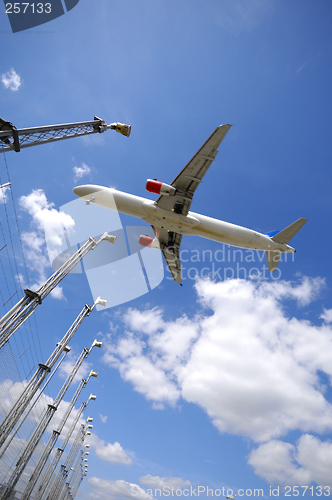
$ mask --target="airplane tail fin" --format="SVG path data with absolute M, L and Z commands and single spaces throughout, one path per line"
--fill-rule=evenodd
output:
M 289 242 L 308 220 L 309 219 L 301 218 L 296 221 L 281 231 L 271 236 L 272 240 L 278 243 L 284 244 L 288 244 Z M 275 272 L 280 258 L 281 252 L 277 250 L 273 251 L 265 251 L 267 260 L 268 268 L 270 272 Z
M 287 244 L 303 226 L 308 220 L 309 219 L 301 218 L 296 221 L 281 231 L 274 235 L 271 239 L 274 241 L 278 243 L 285 244 Z

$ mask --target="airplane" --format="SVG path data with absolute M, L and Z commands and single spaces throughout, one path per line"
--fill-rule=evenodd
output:
M 216 128 L 197 152 L 170 184 L 163 183 L 154 179 L 148 179 L 146 185 L 147 191 L 158 194 L 159 198 L 155 201 L 133 195 L 110 188 L 97 185 L 85 185 L 74 187 L 73 192 L 88 204 L 92 203 L 139 218 L 151 225 L 155 238 L 144 235 L 140 236 L 139 242 L 142 246 L 161 249 L 174 281 L 182 285 L 181 270 L 181 265 L 179 253 L 182 235 L 194 235 L 236 247 L 265 251 L 269 272 L 275 272 L 281 253 L 294 253 L 295 249 L 287 244 L 308 220 L 302 217 L 281 231 L 273 231 L 269 233 L 263 234 L 256 231 L 189 211 L 195 191 L 218 153 L 217 149 L 232 125 L 224 124 Z

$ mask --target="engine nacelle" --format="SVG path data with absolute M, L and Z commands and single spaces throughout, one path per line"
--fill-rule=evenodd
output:
M 147 191 L 162 195 L 167 195 L 174 196 L 176 193 L 176 188 L 173 187 L 169 185 L 156 180 L 157 179 L 148 179 L 146 185 L 146 189 Z
M 141 246 L 156 249 L 160 249 L 159 242 L 157 238 L 152 238 L 147 235 L 141 235 L 139 239 L 139 243 Z

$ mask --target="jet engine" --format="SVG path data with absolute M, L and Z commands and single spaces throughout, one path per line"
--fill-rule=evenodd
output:
M 159 242 L 157 238 L 152 238 L 147 235 L 141 235 L 139 239 L 139 244 L 142 246 L 150 248 L 159 249 L 160 249 Z
M 147 191 L 162 195 L 169 195 L 174 196 L 176 193 L 176 188 L 173 187 L 167 184 L 161 182 L 156 179 L 148 179 L 146 185 L 146 189 Z

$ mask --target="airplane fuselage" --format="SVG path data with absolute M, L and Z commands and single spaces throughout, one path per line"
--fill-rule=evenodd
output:
M 84 199 L 87 203 L 91 203 L 129 215 L 140 219 L 156 227 L 181 234 L 198 236 L 225 244 L 246 249 L 269 250 L 278 250 L 282 252 L 295 252 L 294 248 L 288 245 L 275 242 L 269 236 L 250 229 L 189 211 L 187 216 L 175 213 L 174 211 L 165 210 L 157 206 L 154 201 L 133 195 L 110 188 L 94 185 L 86 185 L 74 188 L 75 194 Z

